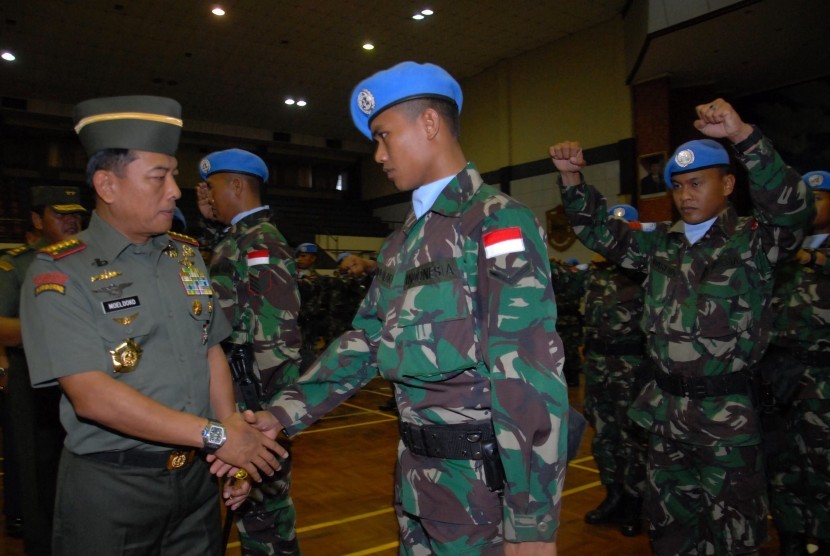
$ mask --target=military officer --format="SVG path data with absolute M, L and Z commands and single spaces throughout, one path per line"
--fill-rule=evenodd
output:
M 563 346 L 556 332 L 556 311 L 543 230 L 529 209 L 485 183 L 473 165 L 468 163 L 458 141 L 458 122 L 463 97 L 458 83 L 438 65 L 404 62 L 367 78 L 355 87 L 351 100 L 351 113 L 358 130 L 376 142 L 375 158 L 400 192 L 412 191 L 414 202 L 401 229 L 388 237 L 378 254 L 376 275 L 349 331 L 333 342 L 296 385 L 285 390 L 275 399 L 269 411 L 255 414 L 257 426 L 297 433 L 334 408 L 379 373 L 395 385 L 401 431 L 394 504 L 400 525 L 401 554 L 515 554 L 521 551 L 555 555 L 566 454 L 567 389 L 562 376 Z
M 261 191 L 268 178 L 268 168 L 260 157 L 239 148 L 213 152 L 201 160 L 199 171 L 204 182 L 198 187 L 206 189 L 214 217 L 230 229 L 214 250 L 210 268 L 212 287 L 219 299 L 219 303 L 233 330 L 224 345 L 229 355 L 235 348 L 244 347 L 251 356 L 240 376 L 233 374 L 237 386 L 237 403 L 246 408 L 257 409 L 283 388 L 297 381 L 299 371 L 301 339 L 297 319 L 301 307 L 295 277 L 295 263 L 284 237 L 272 222 L 270 207 L 261 203 Z M 286 460 L 277 478 L 259 485 L 237 516 L 243 555 L 286 555 L 299 553 L 295 529 L 295 510 L 289 493 L 290 477 Z M 249 392 L 256 395 L 254 400 L 245 399 L 246 383 L 255 385 Z
M 20 480 L 25 487 L 21 505 L 22 512 L 24 545 L 26 553 L 33 556 L 50 554 L 53 511 L 59 460 L 65 434 L 58 415 L 60 392 L 57 387 L 33 389 L 30 382 L 29 371 L 21 344 L 19 309 L 20 292 L 26 272 L 39 249 L 67 239 L 81 231 L 83 215 L 86 211 L 80 203 L 80 193 L 77 187 L 61 187 L 35 186 L 31 192 L 31 217 L 33 230 L 38 232 L 39 239 L 33 243 L 9 250 L 0 260 L 0 326 L 4 330 L 0 344 L 4 344 L 10 362 L 8 367 L 10 384 L 7 396 L 13 433 L 9 433 L 15 443 L 15 452 L 19 462 Z
M 33 387 L 60 384 L 63 394 L 60 404 L 61 422 L 68 433 L 59 468 L 52 551 L 57 555 L 100 554 L 224 554 L 215 486 L 199 448 L 210 454 L 221 471 L 231 473 L 241 466 L 256 479 L 279 468 L 278 454 L 285 454 L 273 439 L 248 426 L 234 407 L 229 368 L 219 343 L 231 332 L 225 316 L 214 307 L 215 298 L 195 240 L 168 232 L 178 197 L 176 150 L 182 125 L 180 104 L 170 99 L 146 96 L 90 99 L 74 107 L 75 130 L 90 157 L 87 174 L 97 202 L 87 231 L 42 250 L 29 268 L 21 293 L 21 320 Z M 242 503 L 250 485 L 244 480 L 228 482 L 223 494 L 232 508 Z
M 773 302 L 774 321 L 770 348 L 764 358 L 770 357 L 770 381 L 777 386 L 771 389 L 778 400 L 770 420 L 781 429 L 775 432 L 771 426 L 766 432 L 778 441 L 767 449 L 771 513 L 780 538 L 782 556 L 805 556 L 807 540 L 815 540 L 819 546 L 819 554 L 830 554 L 830 406 L 830 261 L 830 173 L 821 170 L 804 174 L 803 179 L 810 187 L 815 198 L 816 214 L 811 233 L 804 241 L 794 260 L 777 269 Z M 790 376 L 789 385 L 782 383 L 781 378 Z
M 752 402 L 751 378 L 768 341 L 768 315 L 774 265 L 793 257 L 814 214 L 813 199 L 799 175 L 786 165 L 758 129 L 742 121 L 732 106 L 721 98 L 697 107 L 695 127 L 709 137 L 729 140 L 739 161 L 748 169 L 754 216 L 739 218 L 727 199 L 736 185 L 726 148 L 710 138 L 681 144 L 665 168 L 665 179 L 682 220 L 673 225 L 661 224 L 652 232 L 631 229 L 625 222 L 606 218 L 606 200 L 585 182 L 580 171 L 586 165 L 580 144 L 570 141 L 551 146 L 550 153 L 560 176 L 564 207 L 578 237 L 590 248 L 625 268 L 646 272 L 643 323 L 649 354 L 657 366 L 654 379 L 645 386 L 628 414 L 650 432 L 646 513 L 651 525 L 650 535 L 655 554 L 754 554 L 766 536 L 766 502 L 759 414 Z

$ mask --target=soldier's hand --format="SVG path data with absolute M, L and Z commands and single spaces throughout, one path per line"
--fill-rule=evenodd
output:
M 508 542 L 504 542 L 504 552 L 505 556 L 557 556 L 557 547 L 555 542 L 550 542 L 534 541 L 532 542 L 524 542 L 518 543 Z
M 202 216 L 206 219 L 211 220 L 215 219 L 212 206 L 212 198 L 207 183 L 202 182 L 197 185 L 197 200 L 198 208 Z
M 222 422 L 226 429 L 227 439 L 224 445 L 215 454 L 219 461 L 245 469 L 255 481 L 262 482 L 260 472 L 270 476 L 281 467 L 278 457 L 287 457 L 288 453 L 272 438 L 247 423 L 240 413 L 234 413 Z
M 246 422 L 270 438 L 275 439 L 279 433 L 284 429 L 281 424 L 269 411 L 259 411 L 255 413 L 252 411 L 248 410 L 243 413 L 243 417 Z
M 232 510 L 236 510 L 248 497 L 252 488 L 252 484 L 249 476 L 243 471 L 238 471 L 236 475 L 228 478 L 225 482 L 223 489 L 223 497 L 225 504 Z
M 579 174 L 582 169 L 587 165 L 585 161 L 580 143 L 575 141 L 565 141 L 555 144 L 549 148 L 549 153 L 556 168 L 560 173 L 563 185 L 567 186 L 578 185 L 581 181 Z
M 721 97 L 708 103 L 699 105 L 695 108 L 698 118 L 693 125 L 705 135 L 712 138 L 727 138 L 734 144 L 746 139 L 753 131 L 752 127 L 743 121 L 733 107 Z

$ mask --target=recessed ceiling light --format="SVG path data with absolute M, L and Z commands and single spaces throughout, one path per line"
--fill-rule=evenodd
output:
M 372 50 L 375 48 L 373 44 L 368 42 L 364 44 L 363 44 L 362 48 L 365 50 Z
M 218 6 L 217 6 L 213 8 L 212 13 L 217 16 L 224 16 L 226 12 L 225 11 L 225 10 Z
M 425 19 L 425 16 L 419 13 L 414 15 L 411 17 L 415 20 L 421 20 Z
M 297 101 L 296 105 L 300 107 L 305 107 L 307 104 L 308 103 L 304 100 L 301 100 Z
M 0 56 L 3 60 L 10 61 L 10 62 L 15 60 L 16 59 L 15 55 L 10 52 L 4 50 Z
M 420 12 L 425 16 L 429 16 L 434 14 L 434 11 L 430 9 L 425 9 Z
M 295 100 L 291 98 L 289 98 L 284 101 L 286 105 L 293 105 L 295 104 Z

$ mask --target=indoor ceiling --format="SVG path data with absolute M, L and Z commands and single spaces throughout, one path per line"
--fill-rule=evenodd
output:
M 438 63 L 460 79 L 476 74 L 502 61 L 621 15 L 631 0 L 232 0 L 3 0 L 0 4 L 0 48 L 14 51 L 17 61 L 0 64 L 0 96 L 60 103 L 68 106 L 90 97 L 129 94 L 153 94 L 174 97 L 182 103 L 185 119 L 222 123 L 332 139 L 359 139 L 348 114 L 348 96 L 358 80 L 405 59 Z M 829 65 L 825 31 L 804 37 L 794 31 L 826 25 L 829 2 L 822 0 L 763 0 L 725 19 L 715 18 L 664 36 L 653 36 L 630 81 L 671 73 L 678 84 L 715 83 L 726 79 L 743 81 L 780 79 L 781 57 L 773 54 L 784 49 L 788 83 L 810 74 L 827 75 Z M 436 13 L 416 22 L 411 15 L 429 7 Z M 307 100 L 305 109 L 283 103 L 287 97 Z M 210 10 L 220 3 L 227 14 L 216 18 Z M 805 5 L 821 10 L 823 18 L 804 10 Z M 360 48 L 368 40 L 376 46 L 372 52 Z M 729 62 L 738 65 L 724 74 Z M 766 3 L 776 9 L 760 9 Z

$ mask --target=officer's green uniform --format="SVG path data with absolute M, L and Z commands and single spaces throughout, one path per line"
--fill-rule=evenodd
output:
M 684 222 L 658 226 L 654 232 L 633 231 L 624 222 L 606 219 L 606 200 L 591 186 L 561 187 L 564 206 L 575 231 L 586 246 L 624 267 L 648 273 L 643 321 L 650 356 L 657 365 L 656 379 L 647 384 L 629 413 L 633 419 L 652 433 L 648 458 L 649 490 L 645 509 L 651 523 L 652 546 L 657 554 L 738 554 L 755 551 L 766 535 L 766 503 L 759 418 L 750 397 L 750 372 L 766 348 L 768 333 L 768 307 L 772 292 L 773 265 L 790 257 L 797 249 L 814 214 L 812 197 L 798 175 L 785 165 L 766 139 L 761 139 L 750 153 L 736 153 L 748 170 L 755 212 L 753 218 L 739 218 L 733 208 L 727 208 L 698 242 L 690 244 L 684 234 Z
M 270 220 L 270 210 L 264 208 L 245 216 L 231 227 L 215 249 L 210 270 L 213 287 L 224 313 L 233 326 L 228 344 L 251 344 L 262 392 L 260 403 L 265 407 L 273 395 L 296 381 L 299 376 L 299 352 L 301 341 L 297 320 L 300 302 L 294 277 L 295 265 L 284 238 Z M 255 556 L 299 554 L 295 528 L 296 515 L 290 493 L 290 468 L 288 459 L 278 474 L 278 479 L 254 486 L 255 491 L 239 512 L 238 524 L 243 554 Z M 244 402 L 242 396 L 237 392 L 237 402 Z

